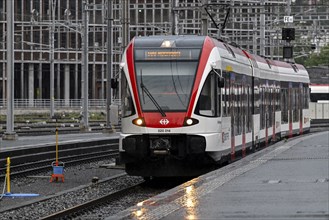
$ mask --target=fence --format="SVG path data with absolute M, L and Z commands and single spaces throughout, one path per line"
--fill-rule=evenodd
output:
M 37 109 L 49 109 L 50 107 L 50 100 L 48 99 L 15 99 L 14 102 L 14 108 L 17 109 L 26 109 L 30 110 Z M 54 101 L 54 105 L 55 109 L 61 108 L 68 109 L 76 110 L 81 109 L 83 104 L 83 100 L 79 99 L 55 99 Z M 96 108 L 102 108 L 106 109 L 106 99 L 89 99 L 88 101 L 88 105 L 91 109 Z M 0 108 L 6 108 L 7 104 L 6 99 L 0 99 Z M 114 105 L 116 105 L 120 106 L 121 104 L 121 100 L 119 99 L 115 99 L 110 102 Z
M 324 103 L 316 102 L 310 102 L 310 115 L 311 119 L 329 119 L 329 102 L 322 102 Z

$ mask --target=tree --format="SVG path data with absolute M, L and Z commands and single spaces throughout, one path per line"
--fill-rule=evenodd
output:
M 304 61 L 304 65 L 309 67 L 312 66 L 329 66 L 329 45 L 325 45 L 327 46 L 322 47 L 319 53 L 314 53 L 312 54 Z M 301 59 L 303 59 L 302 57 Z

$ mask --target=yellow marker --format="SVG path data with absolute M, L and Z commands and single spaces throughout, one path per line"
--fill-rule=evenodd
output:
M 10 157 L 7 157 L 7 192 L 9 195 L 11 190 L 10 187 Z
M 234 71 L 233 70 L 232 66 L 226 66 L 226 71 L 230 72 Z
M 58 166 L 58 130 L 56 127 L 56 166 Z

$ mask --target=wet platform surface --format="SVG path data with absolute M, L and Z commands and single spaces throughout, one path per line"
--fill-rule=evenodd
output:
M 276 220 L 296 219 L 329 220 L 329 131 L 301 136 L 277 143 L 220 169 L 199 177 L 119 213 L 107 219 L 163 219 L 167 220 L 178 219 L 226 219 L 230 220 L 243 219 L 249 220 L 253 219 Z

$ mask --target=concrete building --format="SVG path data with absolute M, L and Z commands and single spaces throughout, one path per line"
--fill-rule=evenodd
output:
M 137 35 L 182 34 L 196 34 L 205 33 L 214 37 L 220 37 L 230 42 L 234 42 L 242 47 L 255 53 L 271 57 L 277 59 L 282 56 L 281 28 L 286 25 L 282 19 L 288 13 L 294 16 L 294 24 L 298 29 L 296 35 L 302 44 L 296 51 L 305 52 L 310 46 L 310 41 L 319 45 L 328 43 L 329 11 L 329 5 L 327 1 L 275 0 L 246 1 L 230 0 L 128 0 L 113 0 L 113 77 L 118 77 L 118 67 L 122 51 L 130 39 Z M 30 106 L 41 105 L 49 105 L 50 96 L 51 26 L 54 17 L 55 22 L 54 37 L 54 91 L 55 107 L 63 105 L 80 106 L 81 92 L 81 70 L 82 42 L 81 33 L 83 0 L 13 0 L 15 4 L 15 71 L 14 75 L 15 83 L 14 96 L 16 101 Z M 89 83 L 88 88 L 89 100 L 97 102 L 106 100 L 107 62 L 107 20 L 108 22 L 107 0 L 88 0 L 89 36 L 88 52 Z M 0 100 L 4 100 L 6 96 L 6 12 L 5 1 L 0 1 Z M 224 24 L 226 12 L 231 9 L 224 29 L 220 31 L 215 27 Z M 291 3 L 290 11 L 286 11 L 288 1 Z M 54 5 L 54 16 L 52 16 L 52 5 Z M 114 92 L 113 97 L 119 97 Z

